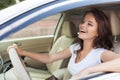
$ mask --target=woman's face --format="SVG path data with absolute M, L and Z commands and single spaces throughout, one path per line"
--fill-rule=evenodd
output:
M 87 13 L 84 18 L 82 22 L 79 26 L 79 30 L 80 29 L 78 37 L 83 40 L 94 40 L 98 35 L 97 28 L 98 30 L 98 24 L 95 19 L 94 15 L 91 13 Z

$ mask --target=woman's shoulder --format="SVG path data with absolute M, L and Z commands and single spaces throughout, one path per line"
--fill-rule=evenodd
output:
M 108 49 L 102 48 L 94 48 L 94 50 L 100 51 L 104 51 Z
M 75 43 L 70 46 L 70 47 L 74 49 L 75 50 L 79 50 L 81 47 L 79 43 Z
M 75 43 L 71 45 L 70 48 L 71 53 L 74 53 L 74 51 L 80 50 L 81 47 L 79 43 Z
M 103 48 L 94 48 L 93 51 L 94 55 L 99 55 L 100 57 L 102 53 L 107 51 L 107 49 Z

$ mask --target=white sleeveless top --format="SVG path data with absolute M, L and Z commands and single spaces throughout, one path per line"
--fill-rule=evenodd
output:
M 101 63 L 101 57 L 100 59 L 101 54 L 107 49 L 102 48 L 92 49 L 89 53 L 84 59 L 77 63 L 75 63 L 75 60 L 77 56 L 76 51 L 77 50 L 79 50 L 81 48 L 79 44 L 74 44 L 69 47 L 70 51 L 72 54 L 72 55 L 68 64 L 68 69 L 71 74 L 74 75 L 78 74 L 80 71 L 88 67 L 94 66 Z

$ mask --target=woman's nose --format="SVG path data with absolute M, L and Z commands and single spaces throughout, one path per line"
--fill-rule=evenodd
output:
M 83 23 L 79 25 L 79 29 L 86 27 L 85 26 L 85 24 Z

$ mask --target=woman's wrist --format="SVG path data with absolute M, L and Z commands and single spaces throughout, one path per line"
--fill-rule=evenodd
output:
M 21 54 L 21 56 L 27 56 L 28 52 L 23 50 Z
M 88 72 L 90 74 L 95 72 L 93 67 L 90 67 L 86 69 Z

